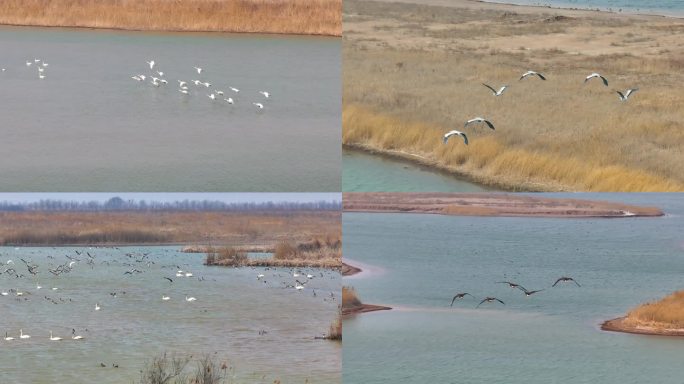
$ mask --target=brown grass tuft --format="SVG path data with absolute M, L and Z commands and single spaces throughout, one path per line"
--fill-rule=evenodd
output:
M 632 310 L 628 313 L 624 321 L 626 325 L 637 326 L 643 326 L 655 328 L 670 329 L 684 329 L 684 290 L 674 293 L 660 300 L 643 304 Z
M 42 26 L 105 28 L 139 30 L 174 31 L 202 31 L 305 34 L 341 36 L 341 0 L 159 0 L 3 0 L 0 4 L 0 24 Z
M 342 289 L 342 308 L 354 308 L 359 307 L 364 304 L 359 299 L 355 290 L 353 287 L 343 286 Z

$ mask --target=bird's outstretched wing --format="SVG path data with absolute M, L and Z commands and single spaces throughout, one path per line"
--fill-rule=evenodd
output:
M 537 76 L 542 80 L 546 80 L 546 78 L 540 73 L 536 73 Z
M 506 304 L 501 300 L 497 298 L 493 299 L 499 302 L 504 305 Z
M 498 92 L 492 87 L 484 83 L 481 84 L 483 85 L 489 89 L 495 94 Z
M 484 121 L 489 127 L 490 128 L 493 130 L 495 130 L 495 128 L 493 124 L 488 120 L 484 120 Z

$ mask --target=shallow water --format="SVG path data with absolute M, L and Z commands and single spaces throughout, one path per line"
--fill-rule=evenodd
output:
M 487 0 L 492 2 L 517 4 L 526 5 L 539 5 L 555 7 L 582 8 L 595 9 L 630 12 L 634 12 L 658 15 L 663 15 L 680 17 L 684 17 L 684 1 L 680 0 L 660 0 L 656 1 L 648 0 L 547 0 L 543 1 L 533 0 Z
M 557 194 L 564 197 L 593 198 L 659 206 L 668 214 L 660 218 L 597 219 L 495 218 L 441 216 L 437 215 L 345 213 L 343 217 L 344 256 L 373 266 L 368 274 L 344 282 L 354 286 L 364 302 L 393 306 L 393 310 L 360 315 L 344 322 L 343 379 L 344 383 L 413 383 L 417 382 L 466 383 L 681 383 L 681 357 L 684 352 L 684 339 L 603 332 L 598 328 L 602 321 L 623 315 L 631 308 L 641 303 L 662 297 L 681 287 L 681 273 L 684 269 L 684 200 L 680 194 Z M 500 298 L 506 305 L 484 304 L 477 310 L 478 299 L 468 298 L 449 307 L 452 296 L 458 292 L 468 292 L 479 298 L 490 295 Z M 496 281 L 511 280 L 531 289 L 546 289 L 530 297 Z M 571 276 L 578 280 L 582 287 L 567 284 L 549 288 L 559 276 Z
M 340 38 L 214 33 L 150 33 L 101 30 L 50 28 L 0 27 L 0 67 L 7 69 L 0 74 L 0 112 L 3 117 L 3 138 L 0 142 L 0 189 L 7 191 L 260 191 L 339 191 L 341 170 L 340 153 L 341 67 Z M 157 87 L 130 79 L 135 74 L 152 75 L 146 61 L 154 59 L 169 85 Z M 207 88 L 189 83 L 194 79 L 206 81 L 236 100 L 232 107 L 220 99 L 212 102 L 207 96 Z M 36 64 L 27 67 L 24 62 L 36 58 L 48 62 L 45 80 L 39 80 Z M 191 95 L 180 94 L 177 80 L 187 81 Z M 262 102 L 266 107 L 260 112 L 251 102 Z M 201 66 L 205 70 L 199 76 L 192 66 Z M 272 97 L 265 99 L 258 91 L 269 91 Z M 230 92 L 229 86 L 239 88 L 239 93 Z
M 344 150 L 342 156 L 343 170 L 342 179 L 343 191 L 348 192 L 371 192 L 375 191 L 390 192 L 479 192 L 491 190 L 485 187 L 458 178 L 453 175 L 431 169 L 405 161 L 391 159 L 354 150 Z
M 202 254 L 181 254 L 176 247 L 128 247 L 119 249 L 61 248 L 15 248 L 1 247 L 0 262 L 5 263 L 11 258 L 18 273 L 29 275 L 20 258 L 40 265 L 37 278 L 15 278 L 5 274 L 0 275 L 0 290 L 11 294 L 0 297 L 0 330 L 18 338 L 12 341 L 0 340 L 0 383 L 82 383 L 85 376 L 92 383 L 129 383 L 137 380 L 146 360 L 164 352 L 194 355 L 210 354 L 220 362 L 229 361 L 236 369 L 237 382 L 271 382 L 278 378 L 284 383 L 340 383 L 341 345 L 336 342 L 313 339 L 326 333 L 337 312 L 337 303 L 329 300 L 328 293 L 333 292 L 338 296 L 340 282 L 339 273 L 315 269 L 301 269 L 316 276 L 302 292 L 283 288 L 284 283 L 294 284 L 291 269 L 240 268 L 204 267 Z M 48 272 L 48 268 L 68 261 L 65 254 L 80 259 L 71 272 L 57 277 Z M 175 277 L 178 266 L 193 273 L 194 277 Z M 84 341 L 70 340 L 72 328 L 85 337 Z M 66 340 L 59 342 L 49 341 L 49 330 Z M 20 328 L 32 337 L 27 340 L 18 340 Z M 94 256 L 94 267 L 89 267 L 85 251 Z M 267 284 L 256 279 L 258 273 L 264 273 Z M 134 268 L 144 271 L 131 275 L 123 273 Z M 144 252 L 149 254 L 142 263 L 135 262 Z M 185 302 L 186 295 L 198 298 L 196 302 Z M 26 293 L 17 297 L 10 289 Z M 161 301 L 163 295 L 169 295 L 170 301 Z M 45 296 L 54 299 L 58 305 L 46 300 Z M 173 283 L 166 281 L 163 276 L 172 277 Z M 94 311 L 96 302 L 102 310 Z M 74 251 L 84 252 L 80 257 Z

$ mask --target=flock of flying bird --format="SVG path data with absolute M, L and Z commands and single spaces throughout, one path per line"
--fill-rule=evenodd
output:
M 163 86 L 168 84 L 168 80 L 164 79 L 165 72 L 154 68 L 158 65 L 154 60 L 146 61 L 149 68 L 149 75 L 137 74 L 130 77 L 137 82 L 145 82 L 148 78 L 151 85 L 155 87 Z M 212 92 L 205 95 L 212 101 L 223 99 L 226 103 L 231 105 L 235 104 L 240 89 L 230 86 L 228 88 L 233 95 L 232 97 L 226 95 L 224 91 L 220 90 L 214 88 Z M 213 86 L 210 82 L 192 78 L 189 82 L 194 84 L 195 88 L 208 90 Z M 188 86 L 188 81 L 181 80 L 177 80 L 179 88 L 178 91 L 184 95 L 190 95 L 190 90 Z M 258 91 L 265 101 L 271 98 L 271 93 L 267 91 Z M 265 108 L 263 102 L 251 102 L 259 111 Z M 197 77 L 201 77 L 204 71 L 202 67 L 193 67 L 197 74 Z
M 495 282 L 498 284 L 507 284 L 510 288 L 514 289 L 518 289 L 522 291 L 526 297 L 536 294 L 545 290 L 546 289 L 530 290 L 526 289 L 521 285 L 514 282 L 508 281 Z M 506 305 L 503 301 L 496 297 L 491 296 L 487 296 L 480 301 L 476 307 L 477 308 L 484 303 L 497 302 L 503 305 Z M 577 281 L 570 277 L 562 276 L 553 283 L 551 287 L 556 287 L 559 283 L 568 282 L 573 282 L 579 287 L 581 286 Z M 453 306 L 454 302 L 458 299 L 464 299 L 467 295 L 474 298 L 476 297 L 467 292 L 458 293 L 452 298 L 450 306 L 454 307 Z
M 466 133 L 458 130 L 452 130 L 443 135 L 443 143 L 447 144 L 450 138 L 454 136 L 460 136 L 466 145 L 468 145 L 469 141 Z M 465 128 L 472 124 L 486 124 L 490 129 L 495 130 L 494 124 L 488 119 L 481 117 L 476 117 L 465 122 L 464 127 Z M 625 102 L 629 99 L 632 94 L 639 90 L 639 88 L 631 88 L 623 92 L 615 90 L 618 95 L 620 101 Z M 608 87 L 608 79 L 599 73 L 592 73 L 584 78 L 584 84 L 593 79 L 599 79 L 603 82 L 604 86 Z M 548 79 L 541 73 L 530 70 L 521 75 L 518 81 L 531 77 L 536 77 L 543 81 Z M 504 85 L 497 90 L 493 87 L 484 83 L 482 85 L 489 89 L 492 93 L 494 97 L 502 96 L 509 87 L 508 85 Z
M 188 290 L 191 286 L 178 282 L 195 279 L 200 282 L 206 281 L 205 276 L 195 277 L 193 273 L 177 264 L 160 265 L 164 259 L 156 257 L 147 252 L 122 252 L 119 248 L 113 247 L 114 255 L 106 255 L 112 257 L 97 257 L 93 249 L 80 251 L 76 249 L 73 254 L 64 254 L 64 262 L 57 262 L 57 256 L 47 255 L 48 265 L 42 267 L 51 275 L 50 279 L 53 283 L 68 278 L 73 271 L 84 265 L 92 270 L 99 266 L 114 267 L 118 266 L 123 272 L 122 279 L 132 279 L 136 276 L 159 270 L 153 267 L 164 269 L 175 269 L 173 273 L 162 273 L 160 280 L 168 281 L 166 290 L 171 291 L 177 286 L 182 290 Z M 38 279 L 41 273 L 41 265 L 21 256 L 16 263 L 12 259 L 0 264 L 0 278 L 27 282 L 15 284 L 24 287 L 28 284 L 35 284 L 35 290 L 13 288 L 8 290 L 0 289 L 0 298 L 13 296 L 17 303 L 31 301 L 43 288 Z M 324 272 L 319 272 L 314 275 L 314 271 L 305 272 L 299 268 L 285 268 L 265 267 L 256 275 L 256 280 L 268 286 L 294 290 L 300 292 L 304 291 L 308 283 L 317 278 L 325 278 Z M 42 298 L 46 303 L 57 304 L 74 304 L 78 300 L 67 296 L 72 290 L 63 290 L 55 286 L 45 289 L 46 293 Z M 140 293 L 122 290 L 117 290 L 103 295 L 94 305 L 94 312 L 107 312 L 107 304 L 111 308 L 115 304 L 111 300 L 116 300 Z M 31 339 L 31 335 L 24 333 L 22 326 L 14 337 L 7 330 L 3 339 L 7 341 Z M 336 298 L 332 290 L 327 295 L 320 295 L 324 301 L 335 302 Z M 73 328 L 69 339 L 78 341 L 86 339 L 77 333 Z M 197 297 L 185 294 L 184 302 L 190 303 L 198 301 Z M 49 341 L 61 341 L 67 338 L 55 336 L 50 329 Z M 172 294 L 163 293 L 161 297 L 162 302 L 172 301 Z M 317 297 L 316 288 L 311 289 L 313 297 Z M 330 273 L 328 277 L 333 280 L 336 273 Z M 145 278 L 154 285 L 154 279 Z M 280 281 L 274 285 L 271 280 Z M 265 277 L 269 271 L 271 276 Z M 260 335 L 267 333 L 260 331 Z M 255 271 L 258 267 L 252 267 Z M 325 290 L 324 286 L 319 290 Z M 65 292 L 64 296 L 59 294 Z

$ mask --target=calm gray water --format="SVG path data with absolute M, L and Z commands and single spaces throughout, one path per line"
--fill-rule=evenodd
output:
M 176 247 L 128 247 L 119 249 L 61 248 L 15 248 L 1 247 L 0 262 L 5 265 L 10 258 L 14 264 L 0 266 L 0 272 L 12 266 L 20 273 L 30 276 L 20 258 L 40 265 L 37 277 L 15 278 L 5 274 L 0 275 L 0 291 L 10 294 L 0 297 L 0 332 L 16 337 L 13 341 L 0 340 L 0 383 L 133 383 L 147 359 L 164 352 L 194 355 L 211 354 L 220 362 L 229 361 L 235 368 L 237 383 L 271 383 L 276 379 L 288 383 L 340 383 L 341 345 L 336 342 L 313 339 L 324 334 L 338 313 L 337 304 L 328 297 L 331 291 L 338 295 L 340 284 L 339 273 L 315 269 L 301 269 L 315 276 L 302 291 L 283 288 L 284 283 L 294 284 L 291 269 L 203 267 L 203 255 L 179 253 Z M 80 259 L 71 272 L 57 277 L 48 272 L 48 268 L 68 261 L 65 254 Z M 178 267 L 193 273 L 193 277 L 175 277 Z M 83 341 L 70 340 L 72 328 L 85 337 Z M 58 342 L 49 340 L 49 330 L 66 340 Z M 88 265 L 85 251 L 94 256 L 94 266 Z M 20 329 L 32 337 L 26 340 L 18 339 Z M 123 273 L 134 268 L 144 272 L 131 275 Z M 185 302 L 185 295 L 197 298 L 196 302 Z M 259 273 L 264 273 L 266 284 L 256 278 Z M 140 263 L 136 262 L 144 252 L 150 254 Z M 15 289 L 26 294 L 18 296 L 9 289 Z M 163 276 L 171 277 L 174 281 L 170 284 Z M 54 305 L 45 296 L 59 302 Z M 96 302 L 102 310 L 94 311 Z M 171 299 L 163 302 L 163 294 Z M 84 253 L 78 257 L 74 250 Z
M 494 218 L 440 216 L 436 215 L 344 213 L 344 257 L 374 266 L 366 274 L 344 279 L 344 284 L 354 286 L 364 302 L 394 306 L 394 310 L 364 314 L 344 322 L 343 381 L 347 383 L 593 383 L 619 384 L 651 382 L 665 384 L 682 382 L 681 358 L 684 353 L 684 339 L 603 332 L 598 327 L 602 321 L 623 315 L 629 309 L 646 301 L 659 298 L 681 288 L 684 265 L 684 194 L 576 194 L 569 196 L 600 199 L 661 206 L 669 215 L 660 218 L 594 219 Z M 458 292 L 469 292 L 479 298 L 489 295 L 500 297 L 507 305 L 484 304 L 476 310 L 477 300 L 468 298 L 449 307 L 452 296 Z M 547 289 L 526 299 L 522 292 L 494 282 L 509 279 L 531 289 Z M 574 276 L 582 286 L 566 285 L 549 288 L 559 276 Z
M 7 69 L 0 74 L 0 113 L 3 118 L 0 145 L 0 190 L 7 191 L 294 191 L 339 191 L 341 170 L 340 155 L 341 66 L 340 39 L 334 38 L 214 33 L 152 33 L 44 28 L 0 27 L 0 67 Z M 169 85 L 157 87 L 130 79 L 135 74 L 152 75 L 146 61 L 156 60 L 155 70 L 163 71 Z M 49 64 L 45 71 L 46 78 L 39 81 L 36 63 L 27 68 L 25 61 L 40 58 Z M 190 95 L 180 94 L 178 80 L 188 81 Z M 207 96 L 213 90 L 223 90 L 225 95 L 212 102 Z M 189 83 L 194 79 L 210 82 L 213 86 L 209 89 Z M 231 107 L 222 99 L 230 96 L 236 101 Z M 251 102 L 262 102 L 266 108 L 258 110 Z M 271 97 L 267 100 L 258 91 L 270 91 Z M 199 76 L 193 66 L 203 67 L 204 71 Z M 231 92 L 229 86 L 239 89 L 239 93 Z
M 490 190 L 485 187 L 463 180 L 451 175 L 408 162 L 391 159 L 354 150 L 344 150 L 342 155 L 343 163 L 342 185 L 345 192 L 371 192 L 375 191 L 390 192 L 480 192 Z
M 585 8 L 617 11 L 620 10 L 627 12 L 635 12 L 651 14 L 684 17 L 684 0 L 660 0 L 656 1 L 648 0 L 547 0 L 543 1 L 533 0 L 487 0 L 492 2 L 522 4 L 525 5 L 540 5 L 556 7 L 562 7 Z

